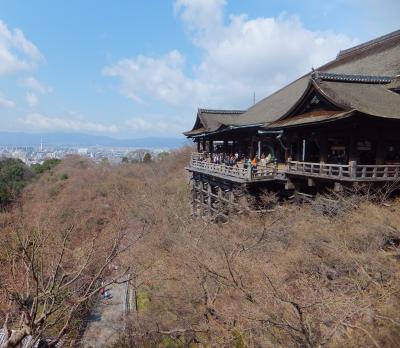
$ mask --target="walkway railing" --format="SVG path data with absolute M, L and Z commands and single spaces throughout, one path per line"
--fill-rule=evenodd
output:
M 286 175 L 294 174 L 309 177 L 348 181 L 391 181 L 400 180 L 400 164 L 396 165 L 358 165 L 354 160 L 345 165 L 294 161 L 288 161 L 284 168 L 280 168 L 275 164 L 259 165 L 255 168 L 246 167 L 240 162 L 232 166 L 223 164 L 218 164 L 210 163 L 206 157 L 200 153 L 193 153 L 191 158 L 190 167 L 196 169 L 213 174 L 219 174 L 223 176 L 235 178 L 246 181 L 269 180 L 274 178 L 279 179 L 284 179 Z
M 273 178 L 276 173 L 276 165 L 272 164 L 264 165 L 265 166 L 260 165 L 255 168 L 251 168 L 250 166 L 244 166 L 242 162 L 234 165 L 217 164 L 211 163 L 206 159 L 203 159 L 202 154 L 196 154 L 196 153 L 191 155 L 190 168 L 196 169 L 213 174 L 218 174 L 229 177 L 232 177 L 247 181 L 253 181 L 265 179 L 269 178 Z
M 341 178 L 349 178 L 353 175 L 352 170 L 353 168 L 349 165 L 340 165 L 334 164 L 316 163 L 308 162 L 292 161 L 287 162 L 287 172 L 290 173 L 303 174 L 309 176 L 322 177 L 343 179 Z
M 357 165 L 356 174 L 357 178 L 366 179 L 364 178 L 371 179 L 380 179 L 384 180 L 388 179 L 397 180 L 400 178 L 400 165 Z
M 347 165 L 317 163 L 293 161 L 289 161 L 287 164 L 287 168 L 286 172 L 289 173 L 299 174 L 307 176 L 345 180 L 364 181 L 389 181 L 398 180 L 400 177 L 400 165 L 357 165 L 357 162 L 352 161 Z

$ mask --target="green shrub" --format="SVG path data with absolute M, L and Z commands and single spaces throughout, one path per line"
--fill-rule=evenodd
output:
M 20 193 L 26 184 L 33 176 L 33 175 L 28 166 L 25 165 L 20 159 L 16 159 L 7 158 L 0 160 L 0 204 L 2 208 L 3 208 L 15 199 Z
M 143 158 L 143 162 L 147 163 L 152 161 L 152 157 L 150 153 L 147 152 L 144 156 Z
M 59 159 L 47 159 L 41 164 L 36 164 L 32 165 L 32 167 L 33 171 L 37 174 L 42 174 L 46 171 L 49 171 L 59 164 L 62 161 Z

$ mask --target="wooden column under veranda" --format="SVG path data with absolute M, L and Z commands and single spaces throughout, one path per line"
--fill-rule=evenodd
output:
M 229 214 L 234 213 L 237 209 L 236 199 L 233 184 L 225 181 L 219 181 L 217 178 L 204 176 L 200 176 L 193 174 L 192 181 L 192 216 L 215 218 L 220 217 L 227 219 Z M 215 187 L 215 193 L 213 192 Z

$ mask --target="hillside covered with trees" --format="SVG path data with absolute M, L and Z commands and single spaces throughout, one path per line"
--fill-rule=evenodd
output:
M 266 204 L 275 206 L 260 213 L 244 212 L 224 224 L 191 216 L 189 175 L 184 170 L 191 149 L 182 149 L 156 162 L 126 163 L 114 167 L 106 163 L 96 164 L 78 157 L 71 157 L 30 174 L 20 173 L 18 167 L 14 169 L 24 185 L 10 185 L 9 176 L 0 169 L 0 184 L 20 191 L 18 197 L 8 201 L 0 216 L 0 322 L 10 338 L 2 347 L 14 347 L 27 336 L 49 338 L 47 343 L 52 346 L 62 341 L 65 346 L 77 344 L 85 319 L 103 286 L 130 278 L 135 291 L 137 310 L 131 313 L 115 347 L 357 347 L 397 347 L 400 340 L 400 200 L 363 194 L 336 197 L 339 203 L 329 214 L 318 200 L 311 204 L 276 202 L 272 193 L 265 196 Z

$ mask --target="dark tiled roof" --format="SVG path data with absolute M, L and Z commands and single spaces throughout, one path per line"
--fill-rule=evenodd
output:
M 183 133 L 184 135 L 189 137 L 199 135 L 207 132 L 208 131 L 204 128 L 203 127 L 199 128 L 189 131 Z
M 358 108 L 371 112 L 376 115 L 382 112 L 382 116 L 393 117 L 397 102 L 394 98 L 399 98 L 399 95 L 386 89 L 381 84 L 393 83 L 394 78 L 400 74 L 400 30 L 340 52 L 336 59 L 318 68 L 320 79 L 324 84 L 336 84 L 336 87 L 331 87 L 333 95 L 352 106 L 356 104 Z M 209 131 L 214 131 L 223 125 L 242 126 L 262 123 L 267 125 L 282 118 L 304 94 L 307 89 L 314 72 L 310 72 L 269 96 L 260 101 L 243 113 L 235 114 L 228 111 L 220 110 L 211 111 L 206 109 L 198 114 L 202 122 L 197 122 L 193 130 L 202 126 Z M 376 104 L 395 103 L 391 105 L 371 105 L 372 99 Z M 349 99 L 350 95 L 357 99 L 352 102 Z M 375 92 L 379 95 L 382 99 L 373 96 Z M 343 94 L 336 89 L 342 88 Z M 349 93 L 347 99 L 344 90 Z M 359 94 L 365 93 L 368 98 Z M 351 86 L 356 84 L 361 87 Z M 366 103 L 364 108 L 361 103 Z
M 311 78 L 317 81 L 319 80 L 326 81 L 344 82 L 348 82 L 352 83 L 354 82 L 358 83 L 379 84 L 387 84 L 392 82 L 396 78 L 393 76 L 376 76 L 370 75 L 348 74 L 342 74 L 325 72 L 315 71 L 311 74 Z
M 210 109 L 206 109 L 200 108 L 199 107 L 198 112 L 204 113 L 215 114 L 241 114 L 245 112 L 247 110 L 226 110 Z
M 353 113 L 353 111 L 330 111 L 332 112 L 310 113 L 301 115 L 294 117 L 290 117 L 286 119 L 279 120 L 273 123 L 266 128 L 279 128 L 295 126 L 299 125 L 326 122 L 332 121 L 343 118 L 351 116 Z
M 380 84 L 362 83 L 354 83 L 327 81 L 320 81 L 318 86 L 326 96 L 338 103 L 347 107 L 370 115 L 383 117 L 400 119 L 400 96 L 397 94 L 387 89 L 385 85 Z
M 338 59 L 339 59 L 352 54 L 358 53 L 361 51 L 369 50 L 375 46 L 380 45 L 385 42 L 388 41 L 398 38 L 400 34 L 400 30 L 398 30 L 393 32 L 379 37 L 361 44 L 348 49 L 342 50 L 338 53 L 337 58 Z
M 400 75 L 400 31 L 389 34 L 391 40 L 384 39 L 382 42 L 379 38 L 373 45 L 366 45 L 363 50 L 363 54 L 356 55 L 354 50 L 352 56 L 349 54 L 345 56 L 343 55 L 317 69 L 320 72 L 344 75 L 361 75 L 386 77 Z M 263 122 L 267 124 L 277 120 L 287 113 L 290 109 L 303 94 L 306 91 L 312 72 L 298 79 L 252 106 L 240 119 L 241 122 L 248 123 L 252 123 Z
M 184 135 L 189 136 L 200 134 L 206 132 L 211 132 L 215 131 L 221 127 L 225 125 L 233 124 L 237 122 L 238 117 L 244 113 L 244 110 L 225 110 L 209 109 L 205 109 L 199 108 L 197 114 L 196 120 L 194 125 L 191 131 L 185 132 Z

